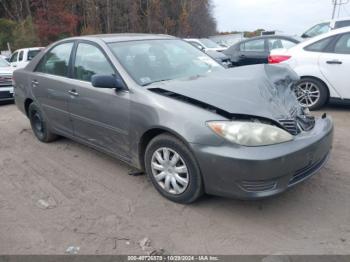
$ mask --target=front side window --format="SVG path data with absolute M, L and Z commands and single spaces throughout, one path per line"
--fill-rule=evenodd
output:
M 350 20 L 345 20 L 341 21 L 337 21 L 335 24 L 334 30 L 335 29 L 345 27 L 350 26 Z
M 329 37 L 318 41 L 317 42 L 307 46 L 304 48 L 306 51 L 319 52 L 324 52 L 327 47 L 334 38 L 335 37 Z
M 313 37 L 330 31 L 330 24 L 331 23 L 328 22 L 324 23 L 318 24 L 314 26 L 305 32 L 302 36 L 303 37 Z
M 19 61 L 22 61 L 23 59 L 23 52 L 22 50 L 19 54 Z
M 334 52 L 340 54 L 350 54 L 350 33 L 346 34 L 345 34 L 340 37 L 334 47 Z
M 11 56 L 10 60 L 11 64 L 13 62 L 17 62 L 18 54 L 18 52 L 16 52 Z
M 245 42 L 240 45 L 240 50 L 246 52 L 264 52 L 265 50 L 265 41 L 264 39 L 260 39 L 258 40 L 254 40 Z
M 70 43 L 66 43 L 60 44 L 51 49 L 41 60 L 36 70 L 38 72 L 40 72 L 59 76 L 63 76 L 68 77 L 69 62 L 72 49 L 73 45 L 73 42 L 68 42 Z
M 144 86 L 155 82 L 180 78 L 197 77 L 218 70 L 226 70 L 214 60 L 193 46 L 181 40 L 145 40 L 143 41 L 134 41 L 111 43 L 109 46 L 116 57 L 125 69 L 137 83 Z
M 113 68 L 105 56 L 100 49 L 93 45 L 84 43 L 80 43 L 77 48 L 75 61 L 74 68 L 74 78 L 79 80 L 86 81 L 90 82 L 93 75 L 98 74 L 112 75 L 116 73 Z

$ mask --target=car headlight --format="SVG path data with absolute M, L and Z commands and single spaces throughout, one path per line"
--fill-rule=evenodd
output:
M 272 125 L 254 122 L 234 121 L 211 121 L 206 123 L 210 128 L 213 131 L 220 136 L 234 143 L 246 146 L 260 146 L 276 144 L 285 142 L 293 140 L 293 136 L 284 130 Z

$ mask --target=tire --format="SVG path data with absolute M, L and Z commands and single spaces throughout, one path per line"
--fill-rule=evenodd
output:
M 39 108 L 35 103 L 31 103 L 28 110 L 28 114 L 33 132 L 37 139 L 42 142 L 47 143 L 54 141 L 58 139 L 57 135 L 52 133 L 49 129 L 46 121 L 43 114 Z
M 193 155 L 186 145 L 180 140 L 168 134 L 161 134 L 150 141 L 146 149 L 144 159 L 146 172 L 154 186 L 161 195 L 170 200 L 178 203 L 187 204 L 194 202 L 203 195 L 203 186 L 202 179 L 199 167 Z M 171 162 L 177 159 L 176 164 Z M 168 149 L 168 157 L 165 155 Z M 166 183 L 167 179 L 171 182 Z M 174 156 L 178 153 L 178 157 Z M 188 173 L 180 173 L 186 171 Z M 157 174 L 158 180 L 155 178 Z M 168 190 L 166 185 L 166 184 L 168 184 Z
M 307 107 L 311 110 L 316 110 L 321 108 L 327 103 L 329 96 L 329 92 L 327 86 L 321 81 L 317 79 L 309 77 L 305 77 L 300 80 L 296 85 L 295 92 L 299 102 L 303 107 Z M 316 94 L 318 97 L 314 97 Z M 305 93 L 305 92 L 309 92 L 310 93 Z M 314 101 L 312 100 L 315 99 Z

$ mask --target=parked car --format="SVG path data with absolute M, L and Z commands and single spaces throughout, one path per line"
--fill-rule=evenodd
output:
M 11 56 L 9 60 L 10 64 L 14 67 L 21 68 L 25 67 L 43 48 L 44 47 L 33 47 L 31 48 L 27 48 L 16 50 Z
M 222 52 L 229 57 L 233 65 L 236 66 L 248 65 L 257 64 L 268 63 L 268 57 L 271 50 L 279 48 L 288 48 L 293 46 L 300 42 L 298 39 L 291 37 L 286 36 L 270 35 L 265 35 L 267 36 L 262 36 L 250 38 L 237 43 L 226 50 Z
M 214 51 L 221 52 L 227 49 L 227 47 L 225 47 L 221 46 L 212 40 L 211 40 L 207 38 L 193 39 L 183 39 L 186 41 L 197 47 L 197 48 L 202 50 L 206 52 L 209 51 Z
M 344 27 L 346 27 L 350 26 L 350 17 L 346 17 L 348 18 L 344 18 L 328 20 L 318 23 L 307 30 L 300 36 L 305 39 L 317 36 L 328 32 L 332 30 Z
M 13 93 L 12 74 L 14 69 L 10 65 L 7 61 L 0 57 L 0 101 L 9 101 L 13 100 Z
M 192 46 L 177 38 L 163 35 L 133 34 L 112 35 L 88 36 L 65 39 L 53 44 L 38 56 L 25 68 L 14 71 L 16 104 L 22 112 L 28 116 L 35 136 L 42 142 L 52 142 L 59 135 L 67 137 L 119 158 L 139 170 L 145 170 L 156 189 L 166 198 L 181 203 L 191 203 L 204 193 L 250 199 L 270 196 L 284 191 L 315 174 L 326 162 L 331 148 L 333 128 L 332 120 L 326 116 L 316 119 L 301 107 L 290 87 L 299 77 L 287 67 L 280 65 L 262 65 L 225 69 L 211 58 Z
M 311 39 L 287 50 L 283 49 L 273 50 L 269 58 L 269 63 L 281 63 L 288 64 L 302 79 L 297 83 L 295 91 L 300 104 L 305 107 L 309 107 L 312 110 L 320 108 L 329 101 L 350 101 L 350 88 L 349 84 L 350 60 L 350 27 L 337 29 Z

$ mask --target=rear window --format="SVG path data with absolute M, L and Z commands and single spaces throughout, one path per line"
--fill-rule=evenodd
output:
M 338 21 L 335 23 L 335 27 L 334 27 L 335 29 L 345 27 L 350 26 L 350 20 L 345 20 L 343 21 Z

